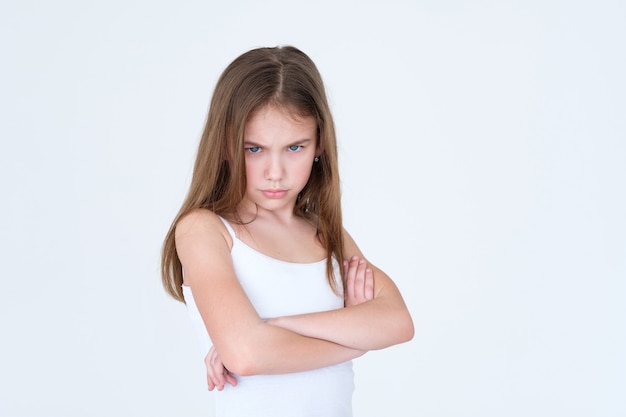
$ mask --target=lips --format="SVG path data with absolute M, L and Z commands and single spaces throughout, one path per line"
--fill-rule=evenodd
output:
M 277 189 L 270 189 L 266 190 L 262 190 L 263 195 L 268 198 L 273 199 L 278 199 L 282 198 L 287 194 L 287 190 Z

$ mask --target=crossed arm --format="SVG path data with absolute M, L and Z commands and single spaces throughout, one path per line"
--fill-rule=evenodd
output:
M 412 321 L 402 297 L 394 283 L 383 271 L 368 263 L 354 241 L 348 233 L 344 231 L 345 252 L 352 257 L 348 263 L 343 263 L 346 276 L 346 308 L 322 312 L 277 318 L 270 321 L 270 323 L 308 337 L 324 339 L 348 347 L 365 351 L 380 349 L 410 340 L 414 331 Z
M 235 276 L 230 255 L 231 238 L 220 219 L 210 211 L 200 210 L 188 215 L 179 222 L 176 231 L 177 250 L 185 271 L 185 284 L 190 286 L 199 310 L 214 344 L 206 358 L 208 389 L 222 389 L 225 383 L 237 384 L 232 374 L 246 375 L 299 372 L 340 363 L 360 356 L 370 349 L 377 349 L 409 340 L 413 337 L 413 325 L 409 314 L 395 285 L 382 271 L 367 263 L 351 238 L 346 234 L 346 253 L 354 256 L 344 267 L 347 279 L 346 292 L 346 308 L 325 312 L 279 318 L 263 321 L 256 312 Z

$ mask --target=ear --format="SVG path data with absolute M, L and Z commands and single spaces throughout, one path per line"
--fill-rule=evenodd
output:
M 315 154 L 316 157 L 320 157 L 323 154 L 324 150 L 324 145 L 318 137 L 318 141 Z

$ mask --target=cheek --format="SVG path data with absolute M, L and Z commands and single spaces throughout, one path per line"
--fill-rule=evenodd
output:
M 307 164 L 300 164 L 300 165 L 297 170 L 298 174 L 298 176 L 301 180 L 303 184 L 303 185 L 307 183 L 311 174 L 312 168 L 313 167 Z
M 246 180 L 248 184 L 250 184 L 254 183 L 257 176 L 257 168 L 254 163 L 250 163 L 246 161 L 245 171 L 246 175 Z

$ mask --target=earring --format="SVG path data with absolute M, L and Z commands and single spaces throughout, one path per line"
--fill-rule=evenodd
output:
M 318 162 L 320 158 L 319 157 L 315 157 L 314 160 L 316 162 Z

